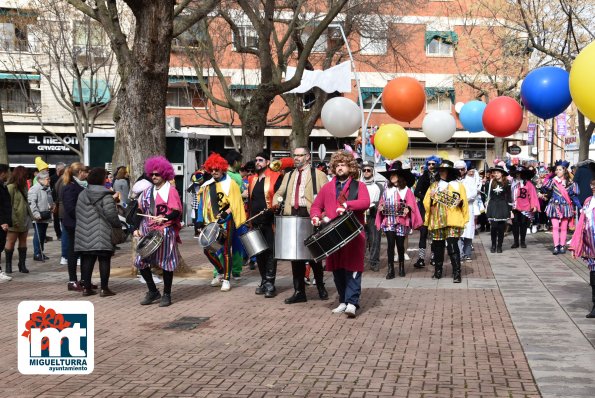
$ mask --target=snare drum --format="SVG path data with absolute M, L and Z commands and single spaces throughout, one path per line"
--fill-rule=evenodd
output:
M 213 222 L 204 227 L 200 234 L 198 238 L 198 242 L 199 246 L 206 250 L 216 252 L 223 248 L 226 237 L 227 232 L 222 228 L 220 224 Z
M 304 239 L 308 237 L 313 232 L 313 228 L 310 219 L 306 217 L 288 216 L 275 216 L 275 242 L 274 253 L 276 259 L 285 260 L 309 260 L 313 258 L 304 243 Z
M 140 239 L 137 245 L 136 249 L 137 253 L 143 260 L 147 259 L 157 251 L 161 245 L 163 241 L 164 237 L 162 232 L 158 230 L 152 230 Z
M 313 259 L 317 261 L 327 257 L 346 245 L 364 230 L 362 225 L 351 211 L 347 211 L 342 215 L 332 220 L 318 231 L 310 236 L 304 241 L 305 245 L 309 250 Z
M 269 249 L 266 241 L 262 233 L 259 229 L 254 229 L 244 234 L 240 235 L 240 239 L 249 258 L 255 256 Z

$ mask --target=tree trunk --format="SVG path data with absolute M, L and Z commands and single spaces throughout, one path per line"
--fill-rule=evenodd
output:
M 290 149 L 292 152 L 295 148 L 300 147 L 308 146 L 308 141 L 310 132 L 305 127 L 303 119 L 300 117 L 298 118 L 292 118 L 292 130 L 289 137 Z
M 502 160 L 504 155 L 503 146 L 503 139 L 495 136 L 494 141 L 494 146 L 495 158 L 501 160 Z
M 149 157 L 155 155 L 165 155 L 165 112 L 170 53 L 173 30 L 173 0 L 161 0 L 157 1 L 147 1 L 137 10 L 134 42 L 128 58 L 125 63 L 120 62 L 119 71 L 122 81 L 115 113 L 116 135 L 114 153 L 112 161 L 114 167 L 121 165 L 129 165 L 133 180 L 143 173 L 144 162 Z
M 247 161 L 255 158 L 256 154 L 264 149 L 264 134 L 267 123 L 267 116 L 272 100 L 261 96 L 252 98 L 249 105 L 240 116 L 242 124 L 241 151 L 243 160 Z
M 579 112 L 578 115 L 578 121 L 579 143 L 579 161 L 585 160 L 589 158 L 589 152 L 590 140 L 593 133 L 595 129 L 595 122 L 590 122 L 587 127 L 585 118 L 583 114 Z
M 0 163 L 7 164 L 9 164 L 8 158 L 7 145 L 5 129 L 4 127 L 3 114 L 1 107 L 0 108 Z

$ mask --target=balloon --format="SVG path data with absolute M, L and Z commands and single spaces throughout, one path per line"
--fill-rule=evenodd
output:
M 325 103 L 321 111 L 321 118 L 324 126 L 334 137 L 346 137 L 356 132 L 361 125 L 361 111 L 358 105 L 353 101 L 347 98 L 341 97 L 334 97 Z
M 595 42 L 592 42 L 581 51 L 573 62 L 570 73 L 570 90 L 572 98 L 580 112 L 590 120 L 595 122 L 595 80 L 593 77 L 593 72 L 595 69 Z
M 458 113 L 462 112 L 461 111 L 461 110 L 465 104 L 466 103 L 461 102 L 457 102 L 455 105 L 455 111 Z
M 401 77 L 389 81 L 383 90 L 382 97 L 382 105 L 385 110 L 390 116 L 399 121 L 410 122 L 416 118 L 422 111 L 425 105 L 425 90 L 416 79 L 409 77 Z
M 525 106 L 530 112 L 539 117 L 545 119 L 551 118 L 561 113 L 571 104 L 572 100 L 569 87 L 569 73 L 563 69 L 556 67 L 548 66 L 535 69 L 526 76 L 521 86 L 521 95 L 522 101 Z
M 408 136 L 403 127 L 397 124 L 385 124 L 378 129 L 374 137 L 375 147 L 381 155 L 388 159 L 394 159 L 402 155 L 407 149 L 409 142 Z
M 484 102 L 476 100 L 471 101 L 464 105 L 459 114 L 459 119 L 461 123 L 465 129 L 472 133 L 483 131 L 485 130 L 482 120 L 482 118 L 486 105 Z
M 506 137 L 513 134 L 518 131 L 522 123 L 523 119 L 522 109 L 519 103 L 512 98 L 505 96 L 500 96 L 489 102 L 484 111 L 482 119 L 485 130 L 496 137 Z
M 442 111 L 434 111 L 428 113 L 425 117 L 422 124 L 422 130 L 429 140 L 435 143 L 443 143 L 449 140 L 454 134 L 456 130 L 456 122 L 453 116 L 449 113 Z
M 376 134 L 372 135 L 371 134 L 369 142 L 373 145 L 374 145 L 374 141 L 375 135 Z

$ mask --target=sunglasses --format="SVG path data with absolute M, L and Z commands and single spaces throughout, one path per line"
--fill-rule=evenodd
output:
M 363 169 L 363 172 L 372 172 L 372 169 Z
M 429 161 L 428 166 L 436 166 L 436 163 L 432 162 L 430 162 Z
M 152 177 L 156 176 L 157 177 L 161 177 L 161 174 L 159 173 L 150 173 L 151 178 Z

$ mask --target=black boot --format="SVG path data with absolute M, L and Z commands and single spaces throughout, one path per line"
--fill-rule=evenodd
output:
M 295 277 L 294 275 L 293 280 L 294 290 L 294 294 L 290 297 L 284 300 L 285 304 L 292 304 L 296 303 L 307 302 L 307 299 L 305 293 L 305 283 L 303 277 Z
M 404 265 L 404 261 L 399 260 L 399 275 L 400 277 L 404 277 L 405 275 Z
M 425 266 L 425 260 L 423 258 L 419 258 L 414 265 L 415 268 L 424 268 Z
M 586 318 L 595 318 L 595 271 L 591 271 L 590 274 L 590 282 L 592 293 L 592 297 L 593 307 L 590 313 L 586 315 Z
M 450 256 L 451 262 L 453 269 L 453 283 L 461 283 L 461 268 L 460 255 L 458 254 L 454 254 Z
M 511 247 L 511 249 L 514 249 L 519 248 L 519 244 L 518 241 L 515 241 Z
M 496 244 L 494 243 L 493 242 L 490 250 L 491 253 L 496 253 Z
M 523 248 L 527 248 L 527 246 L 525 240 L 521 240 L 520 247 Z
M 328 300 L 329 297 L 328 294 L 327 290 L 325 288 L 325 284 L 323 283 L 319 284 L 318 281 L 316 285 L 318 290 L 319 298 L 322 300 Z
M 8 251 L 10 250 L 5 250 L 6 263 L 5 266 L 5 273 L 8 274 L 12 273 L 12 261 L 14 250 Z
M 432 277 L 434 279 L 441 279 L 442 277 L 443 267 L 443 263 L 441 262 L 436 261 L 435 264 L 435 268 L 434 273 Z
M 271 298 L 275 297 L 277 293 L 275 288 L 276 272 L 276 261 L 271 258 L 267 264 L 266 275 L 265 277 L 266 279 L 264 286 L 264 292 L 265 298 Z
M 265 267 L 263 263 L 262 265 L 262 261 L 257 261 L 257 264 L 259 272 L 261 277 L 261 281 L 259 285 L 255 290 L 255 294 L 260 295 L 266 294 L 265 293 L 266 289 L 265 288 L 266 279 L 265 272 Z
M 395 276 L 394 263 L 388 263 L 388 272 L 386 276 L 386 279 L 389 280 L 395 278 Z
M 29 271 L 26 267 L 26 258 L 27 248 L 18 248 L 19 260 L 18 264 L 19 272 L 24 273 L 29 273 Z

